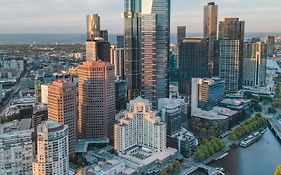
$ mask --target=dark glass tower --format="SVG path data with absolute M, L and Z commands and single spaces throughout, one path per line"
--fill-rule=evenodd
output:
M 134 98 L 141 94 L 141 89 L 141 38 L 141 0 L 125 0 L 124 7 L 124 15 L 123 13 L 125 26 L 124 37 L 124 47 L 125 69 L 125 78 L 127 83 L 128 93 L 128 98 L 129 100 Z
M 179 91 L 180 95 L 185 96 L 190 96 L 191 94 L 191 82 L 192 78 L 206 77 L 208 74 L 208 42 L 206 39 L 200 38 L 185 38 L 180 45 L 179 50 Z

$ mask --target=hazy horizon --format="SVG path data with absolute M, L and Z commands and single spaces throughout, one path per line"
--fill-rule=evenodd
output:
M 123 30 L 123 20 L 121 17 L 121 13 L 123 9 L 124 0 L 50 0 L 46 1 L 42 0 L 1 0 L 0 13 L 0 33 L 4 34 L 19 33 L 17 34 L 42 33 L 57 33 L 61 34 L 64 33 L 68 34 L 85 33 L 86 29 L 86 14 L 97 13 L 101 16 L 102 29 L 107 29 L 110 33 L 121 34 Z M 270 33 L 281 32 L 281 23 L 278 23 L 280 14 L 281 0 L 275 0 L 268 1 L 260 0 L 251 1 L 235 0 L 217 0 L 216 2 L 219 7 L 219 21 L 226 17 L 237 17 L 246 22 L 245 28 L 246 32 Z M 171 32 L 176 33 L 176 26 L 182 25 L 186 25 L 189 33 L 202 33 L 203 29 L 203 6 L 207 4 L 208 0 L 172 0 L 171 19 Z

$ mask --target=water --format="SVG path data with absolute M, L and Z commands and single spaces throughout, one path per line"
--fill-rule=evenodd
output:
M 214 162 L 210 163 L 210 166 L 217 167 L 222 167 L 226 170 L 224 171 L 226 175 L 272 175 L 275 170 L 277 165 L 281 163 L 281 144 L 269 129 L 258 142 L 254 144 L 247 148 L 243 148 L 239 147 L 231 150 L 227 156 L 221 160 Z M 198 171 L 191 175 L 207 175 L 202 172 Z
M 7 44 L 35 44 L 33 43 L 40 44 L 57 44 L 55 43 L 62 44 L 84 44 L 86 40 L 86 34 L 0 34 L 0 45 Z M 245 35 L 245 39 L 251 37 L 259 37 L 263 38 L 269 35 L 281 35 L 281 33 L 246 33 Z M 109 34 L 109 41 L 114 44 L 116 43 L 116 36 L 119 34 Z M 189 33 L 188 32 L 187 37 L 202 37 L 202 33 Z M 171 33 L 171 43 L 176 43 L 176 34 Z

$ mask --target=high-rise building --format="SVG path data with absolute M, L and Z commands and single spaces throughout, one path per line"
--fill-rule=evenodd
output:
M 124 115 L 120 117 L 119 122 L 115 124 L 114 129 L 114 146 L 115 150 L 119 153 L 124 153 L 129 150 L 135 147 L 141 146 L 146 147 L 155 151 L 158 152 L 162 151 L 166 149 L 166 123 L 162 122 L 160 116 L 158 116 L 156 111 L 152 111 L 150 102 L 139 97 L 134 100 L 131 100 L 128 105 L 127 110 Z
M 219 45 L 219 77 L 225 80 L 225 90 L 228 92 L 235 92 L 239 90 L 239 88 L 240 70 L 241 70 L 239 65 L 241 65 L 240 62 L 240 41 L 238 40 L 220 40 Z
M 79 79 L 78 86 L 78 93 L 79 99 L 78 105 L 79 117 L 78 126 L 81 138 L 89 139 L 94 138 L 109 139 L 113 139 L 113 130 L 115 111 L 115 85 L 114 66 L 107 62 L 98 61 L 94 62 L 92 61 L 84 62 L 84 63 L 78 67 L 78 75 Z
M 187 31 L 186 26 L 178 26 L 177 29 L 177 46 L 179 47 L 180 44 L 183 39 L 187 37 L 186 36 Z
M 69 154 L 75 154 L 76 145 L 77 125 L 77 102 L 76 98 L 77 92 L 76 84 L 73 82 L 66 80 L 59 80 L 52 82 L 53 83 L 48 86 L 48 119 L 52 120 L 61 124 L 66 124 L 68 125 L 69 135 Z
M 48 120 L 48 106 L 46 104 L 42 104 L 38 103 L 39 104 L 35 104 L 33 109 L 32 122 L 32 129 L 33 127 L 35 132 L 37 131 L 36 128 L 37 130 L 37 125 L 41 124 L 42 121 L 44 121 Z
M 192 86 L 191 105 L 191 111 L 193 111 L 199 108 L 203 110 L 210 110 L 215 106 L 216 106 L 224 99 L 225 91 L 225 81 L 219 78 L 193 78 L 192 81 Z
M 41 93 L 41 103 L 46 104 L 48 104 L 48 85 L 42 84 L 41 87 L 41 91 L 40 89 Z
M 267 41 L 268 49 L 268 53 L 267 53 L 269 57 L 273 57 L 275 52 L 275 37 L 273 36 L 268 36 Z
M 106 30 L 101 30 L 100 27 L 100 18 L 98 15 L 98 14 L 87 15 L 87 33 L 86 52 L 86 60 L 91 61 L 96 61 L 100 60 L 108 62 L 110 61 L 110 44 L 108 41 L 108 31 Z
M 99 37 L 101 38 L 97 38 L 93 41 L 87 41 L 86 44 L 86 60 L 89 61 L 96 61 L 101 60 L 106 62 L 110 62 L 110 43 L 106 41 L 103 38 Z
M 151 101 L 153 105 L 157 104 L 159 98 L 163 98 L 168 97 L 169 91 L 169 68 L 168 64 L 170 48 L 170 0 L 146 0 L 142 2 L 142 26 L 141 35 L 142 57 L 142 96 L 147 99 Z
M 219 22 L 219 40 L 238 40 L 239 42 L 239 63 L 238 67 L 239 73 L 239 90 L 242 86 L 243 80 L 243 48 L 244 38 L 245 22 L 243 21 L 239 21 L 239 18 L 225 18 L 225 20 Z M 231 42 L 235 42 L 237 41 L 233 41 Z
M 179 50 L 179 91 L 180 95 L 185 96 L 190 96 L 191 92 L 191 82 L 192 78 L 199 77 L 207 77 L 208 75 L 208 42 L 206 39 L 200 38 L 185 38 L 180 45 Z
M 27 175 L 31 175 L 32 173 L 33 146 L 32 139 L 32 135 L 33 129 L 31 129 L 31 123 L 30 119 L 23 119 L 20 121 L 14 120 L 14 121 L 7 123 L 0 124 L 0 175 L 18 175 L 22 174 Z
M 204 7 L 204 17 L 203 30 L 204 38 L 208 39 L 209 43 L 208 63 L 209 73 L 211 76 L 214 75 L 214 69 L 215 51 L 215 41 L 217 38 L 217 30 L 218 12 L 218 5 L 215 4 L 215 2 L 210 2 L 205 6 Z
M 37 126 L 37 152 L 35 158 L 34 158 L 32 167 L 33 171 L 32 175 L 69 175 L 69 159 L 68 148 L 69 150 L 68 133 L 69 133 L 67 125 L 63 125 L 51 120 L 43 122 Z
M 127 105 L 127 90 L 126 81 L 124 80 L 116 80 L 115 83 L 115 88 L 116 104 L 116 111 L 118 112 L 122 110 L 125 110 Z
M 173 51 L 171 49 L 170 53 L 169 58 L 170 56 L 169 61 L 169 84 L 171 83 L 178 82 L 178 61 L 177 57 L 178 58 L 177 54 Z
M 0 105 L 2 103 L 3 93 L 2 83 L 1 85 L 0 83 Z
M 141 94 L 141 89 L 141 7 L 141 0 L 125 0 L 124 12 L 123 16 L 124 16 L 125 31 L 124 32 L 124 47 L 125 69 L 125 78 L 127 83 L 128 91 L 128 98 L 129 100 L 134 98 Z
M 117 48 L 124 48 L 124 36 L 122 35 L 118 35 L 117 38 Z
M 161 114 L 162 121 L 166 123 L 167 127 L 167 135 L 172 135 L 174 134 L 182 128 L 180 127 L 187 127 L 188 108 L 188 104 L 186 103 L 184 99 L 176 98 L 162 98 L 158 100 L 158 110 Z
M 98 14 L 92 14 L 87 16 L 87 41 L 93 41 L 96 37 L 100 37 L 101 36 L 100 29 L 100 18 Z
M 244 43 L 243 60 L 243 85 L 250 86 L 265 86 L 266 84 L 266 74 L 267 54 L 267 44 L 266 44 L 262 42 L 258 42 L 254 43 Z
M 115 45 L 111 45 L 110 54 L 110 62 L 113 66 L 114 64 L 115 70 L 115 74 L 116 78 L 124 80 L 124 50 L 123 48 L 119 48 Z

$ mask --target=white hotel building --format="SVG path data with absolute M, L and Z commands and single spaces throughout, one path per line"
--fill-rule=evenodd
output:
M 150 149 L 156 152 L 160 152 L 166 149 L 166 123 L 162 122 L 160 116 L 157 115 L 157 111 L 151 111 L 151 104 L 148 100 L 138 97 L 137 99 L 131 100 L 127 107 L 127 111 L 119 118 L 119 123 L 115 124 L 114 131 L 114 144 L 115 150 L 119 153 L 127 154 L 125 153 L 130 150 L 138 147 L 142 147 Z

